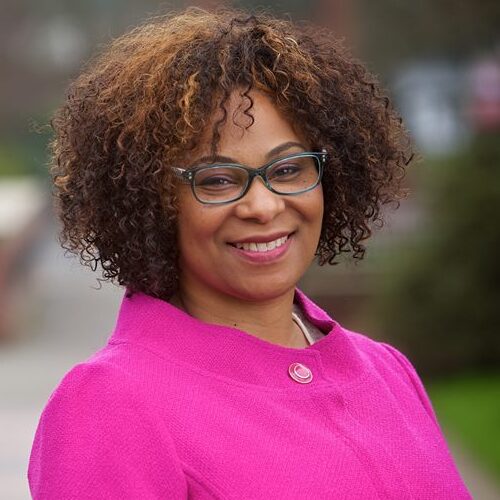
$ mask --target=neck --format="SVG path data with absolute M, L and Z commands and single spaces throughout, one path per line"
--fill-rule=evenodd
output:
M 181 286 L 178 292 L 173 296 L 170 302 L 192 316 L 204 322 L 237 328 L 268 342 L 288 347 L 301 348 L 307 347 L 308 343 L 299 327 L 292 319 L 292 313 L 294 294 L 294 288 L 279 296 L 261 301 L 250 301 L 223 294 L 213 290 L 207 291 L 189 287 L 189 288 Z

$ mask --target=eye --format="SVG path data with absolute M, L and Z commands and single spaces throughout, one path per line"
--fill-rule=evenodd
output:
M 274 181 L 284 181 L 293 179 L 298 176 L 300 176 L 303 171 L 305 167 L 304 162 L 300 159 L 295 160 L 289 160 L 285 162 L 281 162 L 274 165 L 271 168 L 268 172 L 268 179 Z
M 201 181 L 197 181 L 197 184 L 203 186 L 224 186 L 228 184 L 234 184 L 234 180 L 232 179 L 214 175 L 210 176 L 208 176 L 204 177 Z
M 239 187 L 243 185 L 245 181 L 245 171 L 240 169 L 221 167 L 210 167 L 208 168 L 204 168 L 196 172 L 194 181 L 198 189 L 221 190 L 237 186 Z
M 287 164 L 285 165 L 281 165 L 273 171 L 273 175 L 277 177 L 290 175 L 298 171 L 302 167 L 292 164 Z

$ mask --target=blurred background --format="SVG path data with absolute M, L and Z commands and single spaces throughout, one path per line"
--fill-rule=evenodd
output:
M 194 4 L 209 9 L 225 4 L 249 8 L 261 7 L 293 19 L 309 19 L 334 29 L 379 78 L 403 116 L 422 158 L 408 170 L 406 181 L 411 193 L 397 210 L 387 209 L 385 226 L 369 240 L 366 258 L 358 264 L 344 259 L 336 267 L 312 267 L 299 285 L 346 327 L 394 344 L 411 359 L 427 388 L 461 473 L 476 499 L 500 498 L 500 260 L 497 254 L 500 244 L 500 4 L 497 0 L 468 1 L 424 0 L 359 0 L 207 1 L 162 3 L 151 0 L 2 0 L 0 29 L 0 499 L 29 499 L 26 471 L 31 444 L 39 416 L 49 396 L 67 370 L 103 345 L 111 332 L 123 290 L 107 283 L 101 287 L 94 274 L 58 248 L 57 223 L 52 216 L 46 146 L 51 131 L 47 124 L 54 109 L 63 101 L 65 88 L 84 62 L 107 42 L 147 17 Z

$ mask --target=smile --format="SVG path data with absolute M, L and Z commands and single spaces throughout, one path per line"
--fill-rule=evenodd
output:
M 238 243 L 234 243 L 234 246 L 239 249 L 252 252 L 267 252 L 279 247 L 285 244 L 289 236 L 283 236 L 285 237 L 278 238 L 272 241 L 266 242 L 252 242 Z
M 295 231 L 293 233 L 279 237 L 269 241 L 259 241 L 254 242 L 250 241 L 230 243 L 229 246 L 234 255 L 248 263 L 255 265 L 270 264 L 281 260 L 287 254 L 294 237 Z

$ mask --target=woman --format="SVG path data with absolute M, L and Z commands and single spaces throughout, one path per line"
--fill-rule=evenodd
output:
M 67 373 L 44 409 L 34 441 L 28 474 L 33 498 L 235 499 L 324 498 L 458 499 L 470 497 L 456 469 L 423 386 L 409 361 L 392 347 L 341 327 L 295 286 L 316 255 L 321 264 L 332 263 L 339 253 L 349 251 L 361 259 L 371 223 L 379 221 L 380 206 L 401 197 L 400 183 L 409 153 L 402 124 L 371 76 L 328 33 L 261 15 L 249 16 L 231 9 L 212 14 L 193 8 L 182 14 L 155 20 L 116 40 L 71 86 L 66 102 L 54 118 L 53 171 L 65 247 L 79 253 L 86 264 L 103 266 L 104 276 L 127 287 L 115 329 L 105 347 Z

